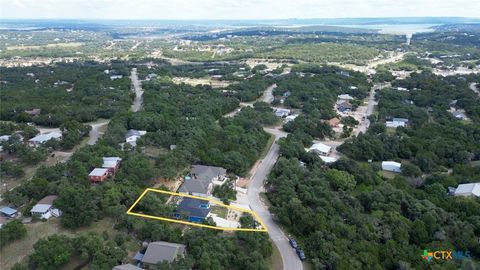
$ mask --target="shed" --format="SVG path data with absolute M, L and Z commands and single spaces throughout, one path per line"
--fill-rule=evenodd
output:
M 474 183 L 460 184 L 456 189 L 454 193 L 454 196 L 473 196 L 480 197 L 480 182 L 476 183 Z
M 383 161 L 382 164 L 382 170 L 396 172 L 400 173 L 401 171 L 401 163 L 400 163 L 393 161 Z

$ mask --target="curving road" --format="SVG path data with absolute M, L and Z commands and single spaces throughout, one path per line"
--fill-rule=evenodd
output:
M 264 159 L 260 161 L 260 162 L 253 172 L 248 185 L 248 192 L 247 194 L 251 209 L 256 212 L 263 221 L 267 227 L 269 235 L 272 240 L 277 247 L 282 258 L 283 269 L 288 270 L 299 270 L 303 269 L 303 265 L 294 250 L 290 245 L 287 237 L 281 229 L 272 218 L 272 214 L 268 211 L 268 207 L 261 200 L 260 194 L 263 190 L 264 182 L 279 156 L 279 146 L 276 142 L 282 137 L 286 137 L 287 133 L 284 132 L 278 129 L 265 128 L 266 131 L 275 136 L 275 140 Z

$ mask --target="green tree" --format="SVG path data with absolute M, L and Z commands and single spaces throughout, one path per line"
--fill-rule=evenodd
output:
M 353 175 L 349 174 L 349 173 L 344 171 L 340 171 L 336 169 L 329 169 L 326 173 L 327 180 L 328 180 L 333 188 L 337 190 L 341 189 L 342 190 L 350 190 L 356 187 L 356 182 Z
M 32 264 L 37 268 L 43 270 L 50 270 L 57 269 L 62 265 L 68 262 L 73 254 L 74 250 L 71 239 L 63 235 L 53 235 L 49 237 L 39 240 L 33 245 L 34 251 L 30 256 L 29 259 Z

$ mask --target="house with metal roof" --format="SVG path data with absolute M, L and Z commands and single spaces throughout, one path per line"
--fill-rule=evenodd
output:
M 480 197 L 480 182 L 476 183 L 473 183 L 461 184 L 456 188 L 454 192 L 454 196 L 473 196 Z
M 30 211 L 32 216 L 37 216 L 44 219 L 48 219 L 53 216 L 57 217 L 61 215 L 61 211 L 60 210 L 53 207 L 53 202 L 59 197 L 55 195 L 49 195 L 38 201 L 38 202 Z
M 1 208 L 0 209 L 0 213 L 7 217 L 12 218 L 14 218 L 16 216 L 17 212 L 17 210 L 13 208 L 9 207 L 3 207 Z
M 382 170 L 387 171 L 396 172 L 400 173 L 401 171 L 401 163 L 400 163 L 393 161 L 383 161 L 381 165 L 382 166 Z
M 202 222 L 207 217 L 210 212 L 210 205 L 208 200 L 202 200 L 193 198 L 185 197 L 179 204 L 175 211 L 174 216 L 179 219 L 185 219 L 191 222 Z
M 125 134 L 125 139 L 126 143 L 127 143 L 134 147 L 136 146 L 137 142 L 138 139 L 143 136 L 148 132 L 143 130 L 138 130 L 130 129 L 129 131 L 128 129 L 126 136 Z
M 47 142 L 47 141 L 52 140 L 59 140 L 63 137 L 62 133 L 58 132 L 48 132 L 50 133 L 46 133 L 40 134 L 32 138 L 28 141 L 31 146 L 37 146 Z
M 88 176 L 90 181 L 93 183 L 95 183 L 102 182 L 106 180 L 109 174 L 109 169 L 105 168 L 94 168 L 90 173 Z
M 288 109 L 279 108 L 275 109 L 275 115 L 278 117 L 282 117 L 282 118 L 287 116 L 289 115 L 291 111 Z
M 320 143 L 314 143 L 308 150 L 308 152 L 313 152 L 319 155 L 326 156 L 327 156 L 330 154 L 332 146 L 331 148 L 330 146 Z
M 406 127 L 408 125 L 409 121 L 408 119 L 404 118 L 391 118 L 391 120 L 387 120 L 385 123 L 387 127 L 395 128 L 400 127 Z
M 115 174 L 119 167 L 121 159 L 120 157 L 103 157 L 102 159 L 103 161 L 102 168 L 108 169 L 109 173 L 111 174 Z
M 354 99 L 353 97 L 348 94 L 340 94 L 342 95 L 338 95 L 337 97 L 339 101 L 349 101 Z

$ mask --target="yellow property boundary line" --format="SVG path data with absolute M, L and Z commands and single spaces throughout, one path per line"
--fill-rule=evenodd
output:
M 194 226 L 227 231 L 239 231 L 262 232 L 267 232 L 268 230 L 265 224 L 260 218 L 254 211 L 245 209 L 238 207 L 223 204 L 222 202 L 209 198 L 202 197 L 190 195 L 189 194 L 179 193 L 161 190 L 148 188 L 143 191 L 143 192 L 136 200 L 130 208 L 125 212 L 129 215 L 142 217 L 152 219 L 171 222 Z M 185 197 L 203 200 L 207 200 L 217 205 L 243 212 L 250 213 L 261 225 L 263 229 L 236 228 L 225 228 L 203 224 L 173 219 L 150 215 L 132 212 L 134 208 L 148 192 L 153 192 L 171 195 Z

